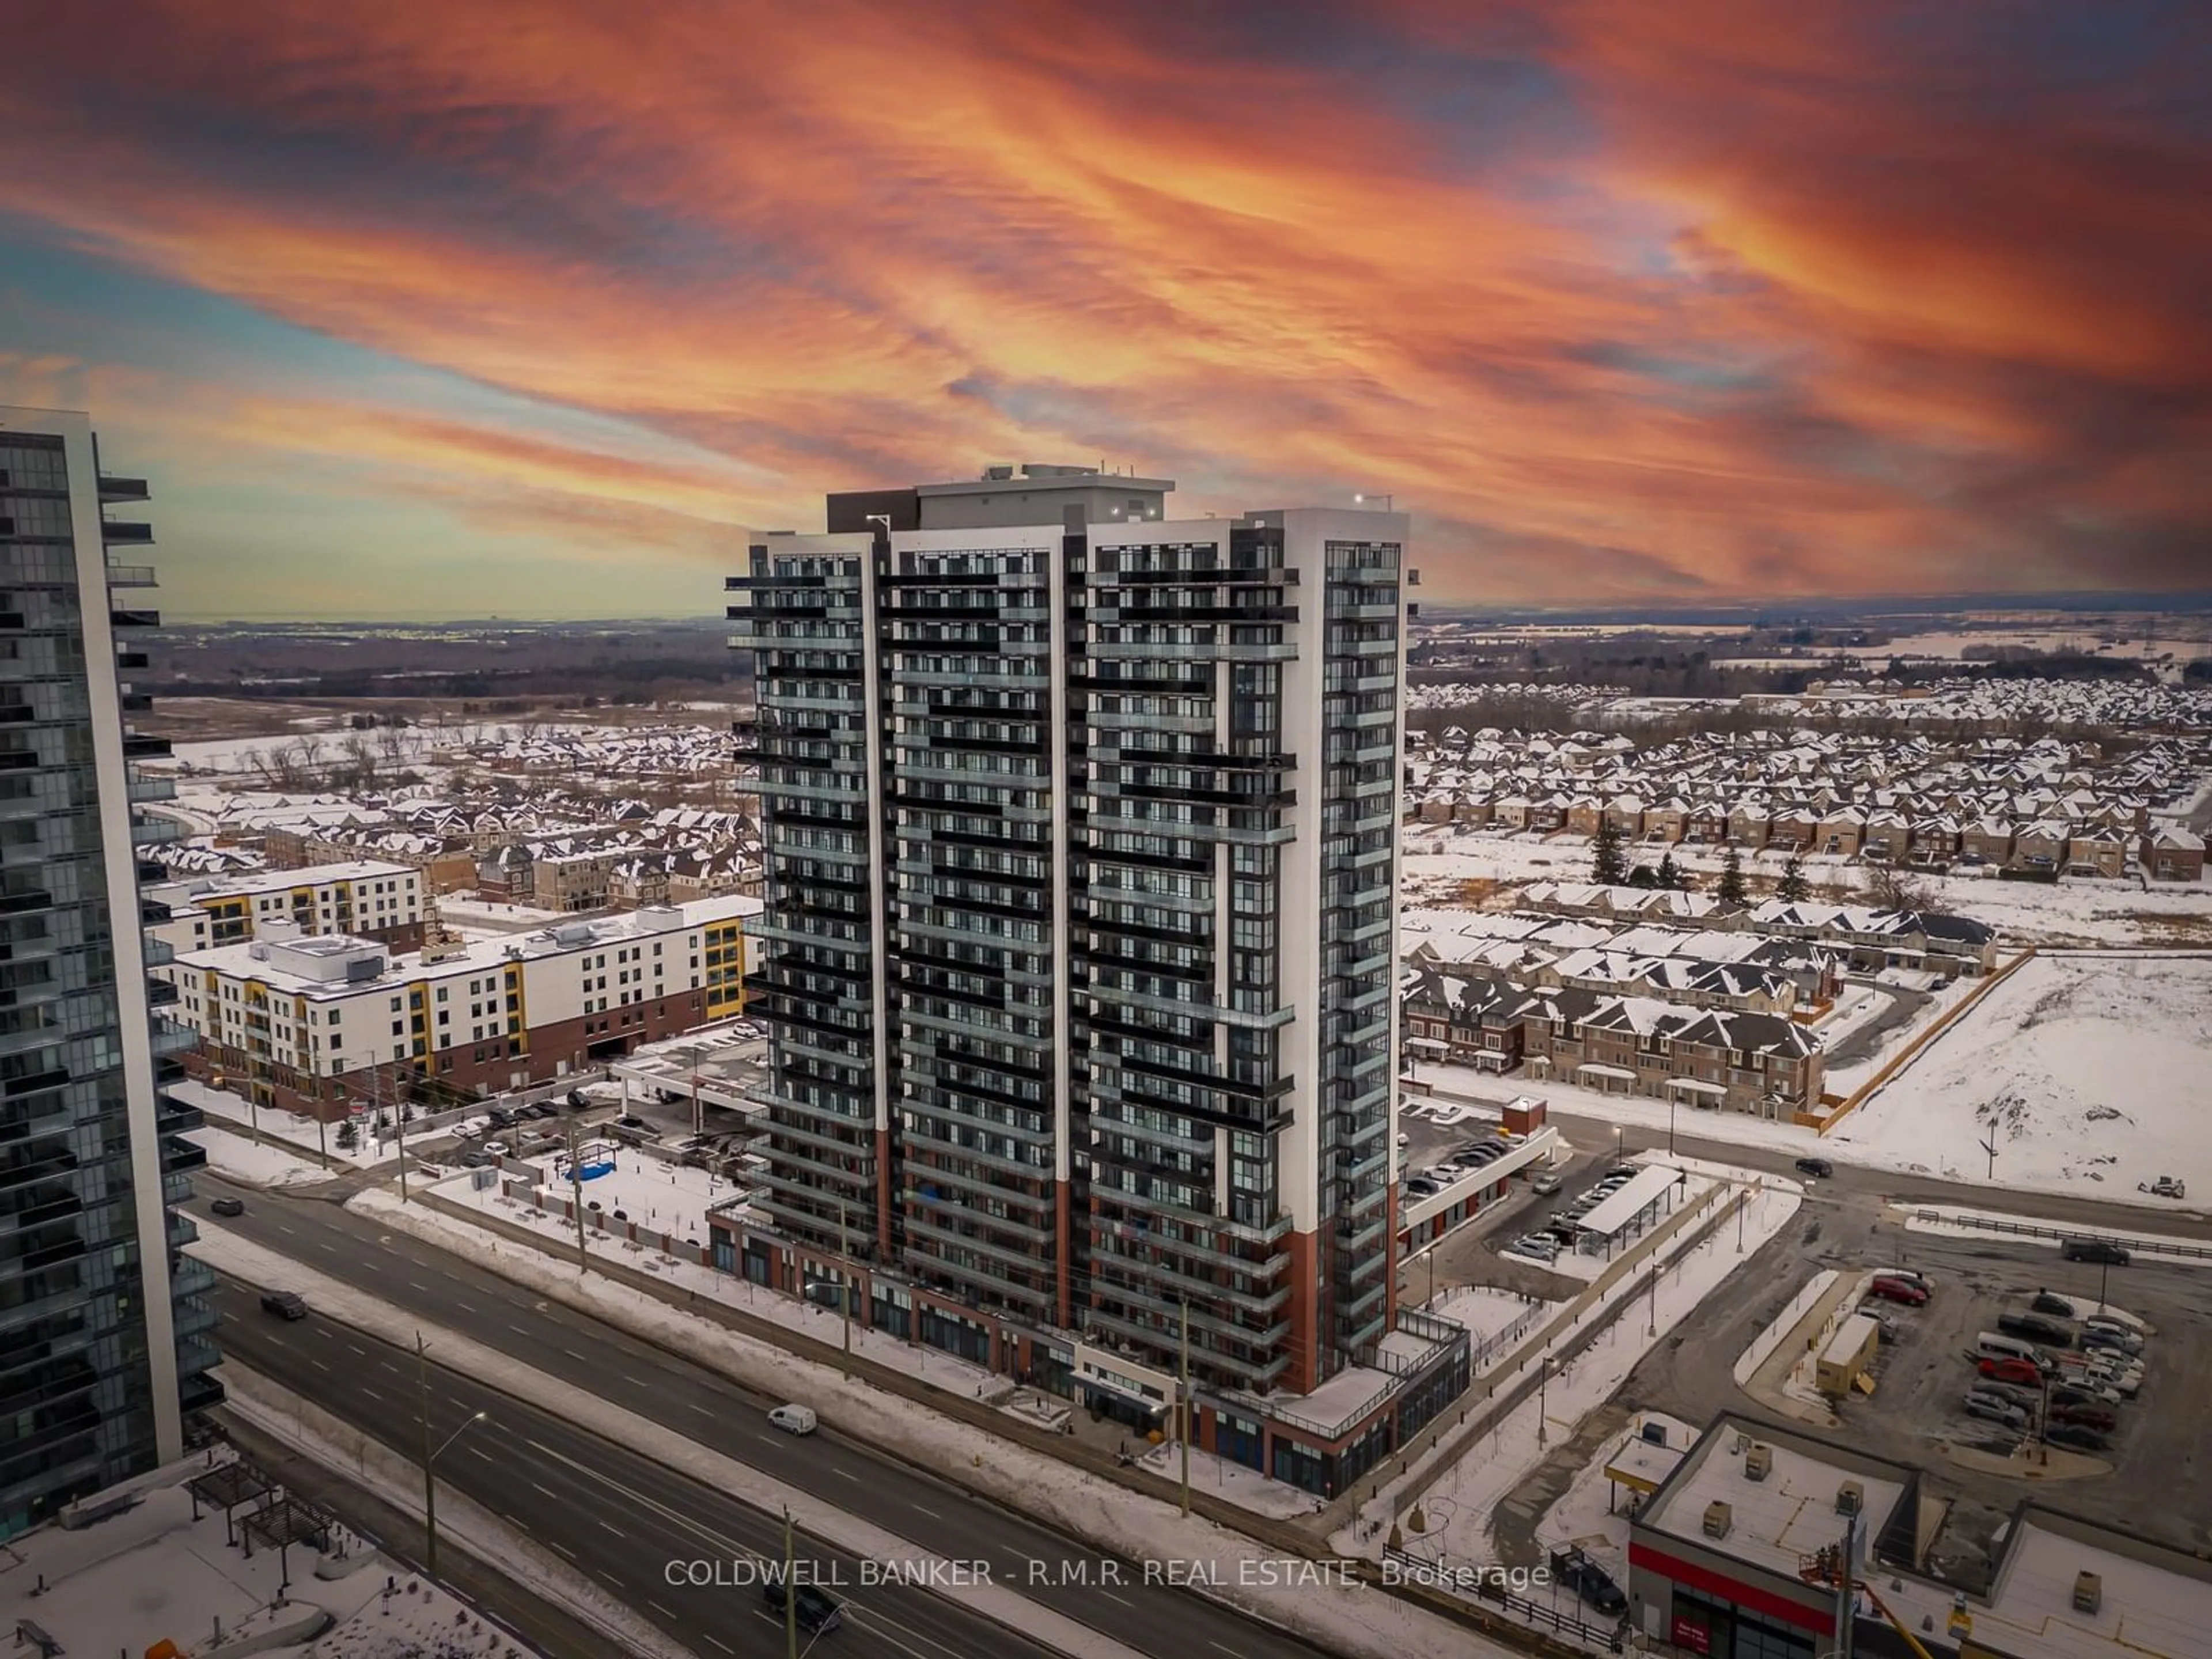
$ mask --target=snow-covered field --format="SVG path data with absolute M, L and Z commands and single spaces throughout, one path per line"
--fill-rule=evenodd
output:
M 1985 877 L 1915 875 L 1931 907 L 1960 914 L 1996 926 L 2010 941 L 2129 945 L 2174 937 L 2212 936 L 2212 882 L 2142 888 L 2131 882 L 2071 879 L 2056 883 L 2009 882 Z M 1548 838 L 1492 830 L 1407 827 L 1403 836 L 1401 898 L 1418 903 L 1453 903 L 1468 881 L 1516 884 L 1542 879 L 1588 880 L 1592 856 L 1588 837 L 1562 832 Z M 1814 854 L 1801 861 L 1808 882 L 1859 893 L 1863 887 L 1863 866 L 1836 855 Z M 1677 863 L 1708 890 L 1723 866 L 1725 850 L 1683 846 L 1671 848 Z M 1785 862 L 1778 853 L 1762 852 L 1745 858 L 1747 871 L 1771 878 Z M 1656 859 L 1660 848 L 1637 848 L 1637 857 Z
M 1836 1130 L 1827 1141 L 1835 1156 L 1945 1178 L 2135 1199 L 2136 1185 L 2171 1173 L 2212 1193 L 2212 955 L 2160 957 L 2039 957 L 1999 986 Z M 1995 1170 L 1980 1143 L 1995 1133 Z

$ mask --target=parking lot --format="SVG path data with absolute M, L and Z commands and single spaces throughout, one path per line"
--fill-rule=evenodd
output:
M 1843 1430 L 1855 1443 L 1899 1460 L 1934 1467 L 1937 1460 L 2009 1483 L 2033 1479 L 2069 1508 L 2100 1486 L 2147 1492 L 2175 1458 L 2193 1459 L 2202 1431 L 2188 1378 L 2209 1346 L 2200 1324 L 2185 1315 L 2166 1313 L 2142 1289 L 2173 1274 L 2171 1267 L 2112 1267 L 2108 1276 L 2112 1306 L 2139 1321 L 2134 1338 L 2121 1337 L 2110 1365 L 2125 1366 L 2130 1342 L 2139 1343 L 2139 1381 L 2086 1374 L 2105 1340 L 2093 1334 L 2100 1270 L 2046 1252 L 1978 1250 L 1960 1267 L 1926 1266 L 1929 1300 L 1921 1305 L 1871 1297 L 1860 1305 L 1882 1313 L 1896 1338 L 1880 1346 L 1872 1369 L 1876 1390 L 1841 1406 Z M 2050 1395 L 2053 1433 L 2047 1456 L 2037 1450 L 2008 1465 L 2045 1409 L 2045 1392 L 2031 1365 L 2005 1366 L 1991 1376 L 1970 1358 L 1984 1332 L 2026 1342 L 2058 1364 Z M 1983 1405 L 1968 1408 L 1969 1391 L 1979 1391 Z

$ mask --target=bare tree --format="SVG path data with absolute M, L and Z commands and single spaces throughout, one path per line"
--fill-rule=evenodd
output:
M 349 733 L 342 744 L 348 763 L 348 770 L 350 787 L 359 790 L 368 790 L 375 788 L 378 774 L 378 757 L 375 744 L 366 732 L 356 731 Z
M 1863 866 L 1862 882 L 1870 901 L 1879 908 L 1893 911 L 1911 911 L 1927 908 L 1930 896 L 1927 885 L 1911 872 L 1887 863 L 1869 863 Z

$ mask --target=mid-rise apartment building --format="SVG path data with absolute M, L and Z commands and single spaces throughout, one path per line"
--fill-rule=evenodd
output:
M 133 775 L 131 762 L 167 752 L 166 743 L 128 731 L 125 715 L 149 705 L 126 678 L 146 658 L 118 642 L 117 630 L 159 623 L 138 597 L 155 575 L 122 550 L 151 543 L 148 524 L 109 520 L 109 505 L 148 500 L 145 481 L 104 475 L 90 422 L 82 414 L 0 408 L 0 1540 L 34 1525 L 73 1499 L 180 1456 L 187 1413 L 219 1401 L 209 1270 L 179 1255 L 193 1230 L 175 1211 L 204 1153 L 176 1136 L 200 1121 L 161 1091 L 187 1036 L 154 1014 L 168 990 L 149 987 L 149 970 L 166 952 L 142 930 L 161 907 L 141 907 L 139 848 L 174 830 L 133 814 L 133 803 L 165 798 L 167 785 Z
M 769 1176 L 757 1210 L 763 1260 L 777 1238 L 837 1257 L 829 1273 L 866 1278 L 872 1318 L 1065 1391 L 1155 1401 L 1188 1336 L 1191 1370 L 1232 1418 L 1370 1361 L 1392 1326 L 1395 907 L 1407 520 L 1395 513 L 1300 508 L 1188 520 L 1166 517 L 1169 481 L 1037 466 L 994 469 L 980 481 L 830 498 L 830 535 L 757 538 L 730 614 L 754 656 L 769 947 L 752 1012 L 771 1026 Z
M 368 939 L 402 951 L 422 945 L 428 920 L 422 875 L 412 866 L 386 861 L 357 860 L 341 863 L 149 884 L 147 895 L 167 906 L 168 917 L 151 931 L 179 953 L 252 940 L 268 921 L 283 922 L 286 935 L 345 934 Z
M 460 1091 L 492 1091 L 550 1080 L 744 1010 L 747 919 L 760 913 L 760 900 L 734 896 L 644 909 L 608 920 L 568 921 L 541 932 L 406 952 L 365 937 L 301 933 L 283 918 L 264 922 L 256 939 L 180 954 L 157 971 L 175 988 L 177 1016 L 201 1041 L 187 1064 L 267 1105 L 334 1119 L 391 1091 L 398 1075 L 434 1078 Z

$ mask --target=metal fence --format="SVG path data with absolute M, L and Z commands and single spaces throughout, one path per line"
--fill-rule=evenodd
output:
M 1917 1212 L 1917 1218 L 1930 1224 L 1965 1227 L 2014 1236 L 2067 1242 L 2073 1241 L 2112 1244 L 2132 1254 L 2154 1255 L 2194 1260 L 2212 1260 L 2212 1244 L 2191 1244 L 2179 1241 L 2130 1236 L 2113 1236 L 2084 1230 L 2044 1226 L 1983 1216 L 1944 1214 L 1923 1207 Z
M 1399 1569 L 1402 1583 L 1446 1594 L 1459 1601 L 1499 1609 L 1519 1622 L 1553 1632 L 1562 1638 L 1594 1650 L 1618 1655 L 1624 1650 L 1623 1626 L 1593 1624 L 1581 1617 L 1579 1600 L 1565 1609 L 1514 1594 L 1496 1577 L 1496 1570 L 1455 1566 L 1449 1557 L 1423 1558 L 1401 1549 L 1384 1549 L 1383 1562 Z

